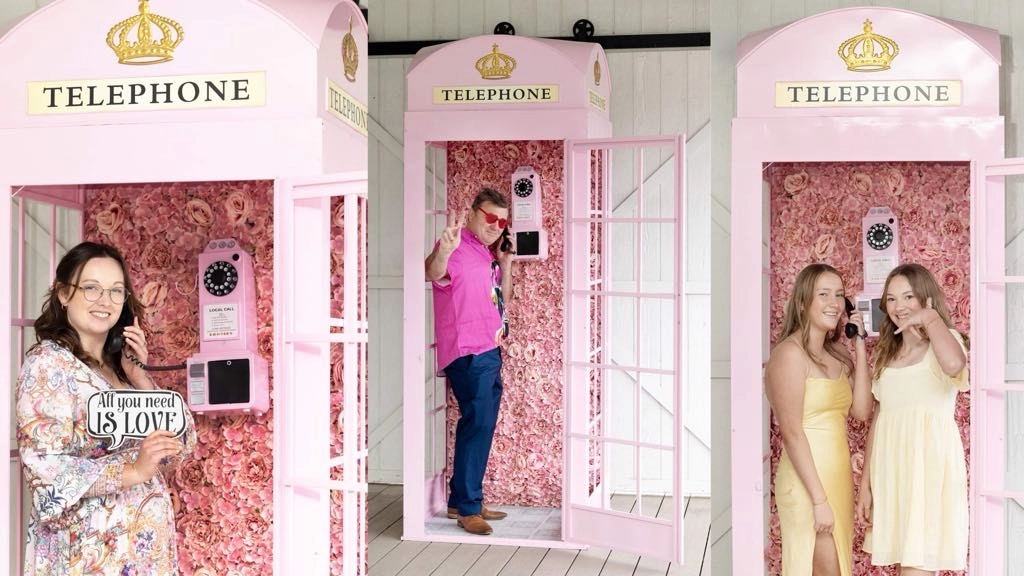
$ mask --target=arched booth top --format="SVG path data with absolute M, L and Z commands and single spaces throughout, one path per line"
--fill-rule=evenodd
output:
M 427 140 L 480 140 L 557 139 L 610 136 L 609 100 L 611 79 L 603 49 L 597 44 L 502 35 L 491 35 L 470 38 L 425 48 L 416 55 L 407 73 L 407 132 L 424 133 Z
M 13 24 L 0 39 L 0 100 L 9 104 L 0 109 L 0 180 L 11 184 L 248 179 L 366 169 L 367 25 L 357 5 L 346 0 L 220 0 L 130 1 L 57 0 Z
M 828 11 L 785 25 L 755 33 L 741 40 L 737 49 L 737 117 L 852 116 L 998 116 L 999 108 L 1000 39 L 997 31 L 969 24 L 937 18 L 897 8 L 861 7 Z

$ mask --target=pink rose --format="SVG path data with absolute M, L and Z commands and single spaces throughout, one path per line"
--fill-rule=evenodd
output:
M 964 231 L 964 227 L 958 216 L 951 216 L 942 221 L 941 230 L 942 234 L 948 236 L 960 236 Z
M 962 280 L 962 274 L 958 269 L 950 267 L 943 271 L 940 276 L 940 283 L 944 291 L 948 293 L 958 291 Z
M 862 172 L 855 172 L 852 178 L 854 187 L 858 190 L 864 192 L 870 192 L 874 186 L 870 175 Z
M 833 234 L 821 234 L 816 240 L 814 244 L 814 254 L 816 259 L 820 261 L 831 257 L 834 252 L 836 243 Z
M 197 490 L 203 487 L 206 483 L 202 462 L 191 457 L 175 470 L 175 479 L 178 485 L 186 489 L 193 490 Z
M 187 221 L 201 227 L 208 227 L 212 225 L 213 221 L 213 212 L 207 201 L 197 198 L 193 198 L 186 203 L 184 212 Z
M 252 200 L 246 193 L 237 190 L 231 192 L 226 199 L 224 204 L 229 223 L 233 226 L 238 226 L 245 223 L 252 209 Z
M 215 523 L 211 522 L 210 518 L 205 515 L 199 514 L 188 514 L 178 524 L 179 530 L 184 533 L 185 537 L 194 547 L 207 548 L 217 545 L 220 540 L 220 529 Z
M 146 283 L 141 292 L 139 299 L 145 307 L 159 307 L 163 306 L 168 290 L 167 286 L 162 282 L 153 280 Z
M 248 458 L 244 460 L 241 465 L 242 468 L 240 476 L 240 480 L 251 486 L 261 486 L 269 483 L 272 476 L 272 465 L 262 453 L 251 453 Z
M 896 168 L 891 168 L 883 174 L 882 181 L 883 189 L 894 196 L 900 197 L 904 191 L 905 179 L 902 172 Z
M 809 177 L 805 170 L 798 173 L 785 176 L 784 181 L 784 188 L 786 192 L 792 195 L 799 191 L 805 189 L 809 182 Z
M 122 208 L 116 204 L 110 204 L 106 209 L 96 214 L 96 224 L 99 232 L 109 237 L 123 224 L 125 218 Z
M 196 329 L 190 324 L 185 325 L 176 325 L 168 327 L 166 334 L 166 342 L 169 347 L 180 353 L 190 353 L 197 350 L 198 346 L 198 335 Z
M 965 294 L 956 300 L 954 307 L 953 314 L 964 321 L 970 318 L 970 300 L 969 295 Z
M 147 246 L 143 250 L 141 255 L 143 268 L 155 270 L 164 270 L 172 261 L 172 253 L 167 243 L 161 240 L 154 240 Z

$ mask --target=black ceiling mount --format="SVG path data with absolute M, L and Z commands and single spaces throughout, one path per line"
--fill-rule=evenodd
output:
M 516 33 L 515 28 L 512 23 L 505 21 L 498 23 L 495 27 L 493 33 L 496 35 L 515 35 Z
M 594 36 L 585 41 L 600 44 L 604 50 L 644 50 L 667 49 L 710 48 L 711 36 L 709 32 L 691 33 L 645 34 L 628 35 Z M 427 47 L 454 41 L 453 39 L 433 40 L 387 41 L 370 42 L 368 48 L 369 56 L 412 56 L 422 49 Z M 578 39 L 571 37 L 544 37 L 548 39 L 573 41 Z
M 595 28 L 592 22 L 586 19 L 580 19 L 575 22 L 573 26 L 572 35 L 574 39 L 582 41 L 588 41 L 594 37 L 595 32 Z

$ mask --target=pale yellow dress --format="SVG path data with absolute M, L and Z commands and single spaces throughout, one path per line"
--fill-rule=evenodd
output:
M 852 392 L 845 370 L 839 378 L 809 377 L 805 380 L 803 426 L 813 458 L 814 464 L 835 518 L 832 535 L 836 545 L 841 576 L 850 576 L 852 566 L 854 501 L 850 452 L 847 437 L 847 420 L 852 401 Z M 784 448 L 775 476 L 775 498 L 780 522 L 782 546 L 782 576 L 808 576 L 812 574 L 813 555 L 816 537 L 812 501 Z
M 870 464 L 870 479 L 873 499 L 872 526 L 866 533 L 863 550 L 872 554 L 872 564 L 879 566 L 895 564 L 927 570 L 960 570 L 966 567 L 969 522 L 966 462 L 961 437 L 954 415 L 957 392 L 969 388 L 967 366 L 956 378 L 945 375 L 930 345 L 921 362 L 907 367 L 885 369 L 872 386 L 872 391 L 879 404 Z M 963 345 L 959 334 L 952 330 L 956 339 Z

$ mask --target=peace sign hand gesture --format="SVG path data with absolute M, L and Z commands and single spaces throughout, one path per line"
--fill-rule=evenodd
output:
M 461 242 L 461 231 L 465 224 L 466 214 L 465 210 L 457 211 L 453 209 L 448 212 L 447 225 L 440 236 L 439 243 L 439 251 L 445 256 L 450 256 L 459 246 Z

